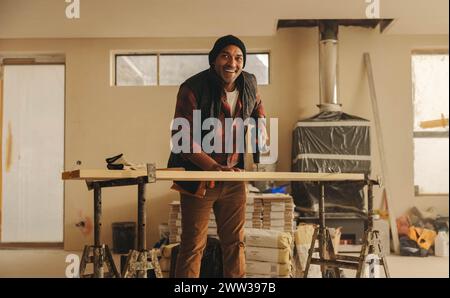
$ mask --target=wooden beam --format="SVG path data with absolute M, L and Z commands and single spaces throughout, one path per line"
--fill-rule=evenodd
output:
M 449 125 L 449 119 L 444 117 L 444 115 L 442 114 L 440 119 L 431 120 L 425 121 L 420 122 L 420 127 L 424 129 L 431 128 L 441 127 L 444 128 Z
M 280 181 L 346 181 L 350 180 L 355 181 L 361 181 L 365 178 L 363 174 L 345 173 L 310 173 L 288 172 L 247 172 L 203 171 L 156 170 L 156 180 L 165 181 L 170 181 L 174 180 L 183 181 L 265 181 L 269 180 Z M 81 169 L 79 170 L 62 172 L 62 180 L 104 180 L 111 179 L 134 178 L 142 176 L 147 176 L 147 170 L 114 170 L 92 169 Z
M 369 53 L 364 53 L 363 55 L 367 73 L 369 88 L 370 95 L 372 106 L 372 110 L 374 114 L 374 123 L 376 128 L 378 149 L 380 155 L 381 165 L 381 169 L 383 177 L 383 181 L 385 186 L 386 198 L 388 207 L 390 227 L 392 235 L 394 250 L 397 254 L 400 252 L 400 248 L 395 214 L 394 209 L 392 205 L 392 197 L 391 199 L 392 192 L 390 186 L 390 179 L 389 179 L 387 163 L 385 156 L 385 147 L 383 141 L 383 136 L 381 128 L 379 111 L 372 68 L 372 66 Z
M 0 76 L 0 242 L 1 242 L 2 236 L 2 206 L 3 206 L 2 201 L 2 193 L 3 181 L 2 177 L 3 171 L 3 154 L 2 150 L 3 146 L 3 138 L 2 134 L 3 130 L 3 80 Z M 1 75 L 3 69 L 1 68 L 3 68 L 0 64 L 0 75 Z
M 388 28 L 390 28 L 393 23 L 394 19 L 382 19 L 380 22 L 380 33 L 384 33 Z

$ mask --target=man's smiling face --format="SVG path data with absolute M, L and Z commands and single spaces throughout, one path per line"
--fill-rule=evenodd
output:
M 230 45 L 221 50 L 214 62 L 214 69 L 219 76 L 221 77 L 225 84 L 225 89 L 228 91 L 233 91 L 235 87 L 235 81 L 242 71 L 244 59 L 243 54 L 240 48 L 234 45 Z

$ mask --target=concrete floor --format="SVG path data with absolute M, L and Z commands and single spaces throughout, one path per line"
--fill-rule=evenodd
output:
M 75 252 L 67 251 L 60 249 L 20 249 L 16 250 L 10 249 L 0 249 L 0 277 L 66 277 L 65 272 L 69 263 L 66 263 L 66 257 L 71 254 L 81 255 L 80 251 Z M 391 277 L 404 277 L 408 278 L 425 277 L 438 277 L 449 278 L 449 257 L 436 257 L 432 256 L 423 258 L 415 257 L 406 257 L 391 255 L 387 257 Z M 120 264 L 119 255 L 114 255 L 116 265 L 119 270 Z M 346 278 L 354 276 L 346 272 Z

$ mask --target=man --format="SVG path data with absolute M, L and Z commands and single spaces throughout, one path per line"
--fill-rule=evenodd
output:
M 244 169 L 244 156 L 236 148 L 237 138 L 243 127 L 238 125 L 232 127 L 233 150 L 229 154 L 225 149 L 225 118 L 244 119 L 251 117 L 256 119 L 265 117 L 262 103 L 258 93 L 255 75 L 243 71 L 246 61 L 246 49 L 244 43 L 235 36 L 228 35 L 218 39 L 209 54 L 209 60 L 210 68 L 195 75 L 185 81 L 180 87 L 178 94 L 174 118 L 183 118 L 189 121 L 191 129 L 189 138 L 190 142 L 190 152 L 171 153 L 168 164 L 169 167 L 182 167 L 187 170 L 208 171 L 239 171 Z M 209 216 L 211 208 L 213 208 L 216 220 L 218 235 L 220 239 L 223 257 L 223 271 L 224 277 L 245 277 L 244 232 L 246 194 L 244 182 L 197 182 L 175 181 L 172 188 L 180 192 L 180 199 L 182 219 L 182 229 L 181 242 L 176 265 L 175 277 L 199 277 L 202 256 L 206 245 Z M 192 131 L 194 110 L 201 110 L 201 120 L 213 117 L 222 124 L 219 128 L 214 130 L 214 135 L 222 140 L 221 150 L 207 154 L 201 147 L 202 142 L 196 144 Z M 207 132 L 202 131 L 202 141 Z M 172 135 L 178 132 L 174 131 Z

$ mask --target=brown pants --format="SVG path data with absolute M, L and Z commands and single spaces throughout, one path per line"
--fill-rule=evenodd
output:
M 182 231 L 180 248 L 177 259 L 175 277 L 199 277 L 203 252 L 206 246 L 208 226 L 211 208 L 213 208 L 216 220 L 217 228 L 217 232 L 220 239 L 223 257 L 223 269 L 224 277 L 244 277 L 245 273 L 244 240 L 245 207 L 246 201 L 245 184 L 242 182 L 216 182 L 214 189 L 207 189 L 205 198 L 199 198 L 181 194 Z

